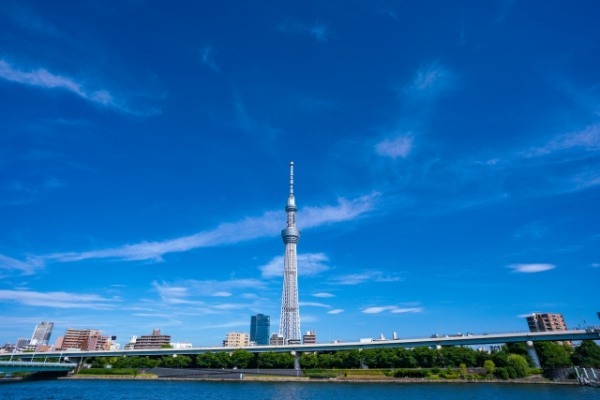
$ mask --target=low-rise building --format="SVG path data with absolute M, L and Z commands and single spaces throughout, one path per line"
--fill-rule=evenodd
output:
M 530 332 L 562 331 L 568 330 L 562 314 L 554 313 L 534 313 L 526 317 L 528 325 Z
M 228 332 L 223 342 L 223 347 L 249 347 L 249 335 L 245 333 L 235 332 Z
M 316 344 L 316 331 L 314 330 L 313 330 L 306 332 L 303 336 L 303 344 Z
M 154 329 L 151 335 L 145 335 L 138 337 L 134 345 L 134 349 L 158 349 L 168 347 L 170 347 L 171 335 L 162 335 L 160 329 Z
M 283 336 L 277 333 L 273 333 L 270 338 L 269 344 L 272 346 L 282 346 L 285 344 L 285 340 Z
M 108 350 L 110 347 L 110 342 L 108 336 L 103 336 L 99 330 L 91 329 L 81 330 L 69 328 L 65 333 L 61 341 L 59 337 L 56 349 L 60 350 L 79 349 L 83 351 L 104 350 Z M 59 342 L 60 340 L 60 348 L 59 346 Z

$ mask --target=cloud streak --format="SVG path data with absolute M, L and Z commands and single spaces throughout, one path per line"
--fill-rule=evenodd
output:
M 389 157 L 393 159 L 400 158 L 406 158 L 410 154 L 413 147 L 413 139 L 412 135 L 408 134 L 409 135 L 403 135 L 397 136 L 393 138 L 387 138 L 380 142 L 375 146 L 376 153 L 382 156 Z
M 95 294 L 82 294 L 62 292 L 41 292 L 21 290 L 0 290 L 0 300 L 20 303 L 26 305 L 33 306 L 59 308 L 69 309 L 70 308 L 78 308 L 100 310 L 105 310 L 112 309 L 116 307 L 114 298 L 104 298 Z
M 281 211 L 269 211 L 258 217 L 251 217 L 232 223 L 224 223 L 212 230 L 204 231 L 191 235 L 163 241 L 143 242 L 112 248 L 79 252 L 69 252 L 49 254 L 30 258 L 26 263 L 32 265 L 41 265 L 47 262 L 73 262 L 94 259 L 108 259 L 124 261 L 149 260 L 161 261 L 164 255 L 171 253 L 185 252 L 200 248 L 210 247 L 236 243 L 271 236 L 278 235 L 281 229 Z M 375 206 L 374 200 L 375 196 L 371 195 L 349 200 L 340 198 L 337 205 L 320 207 L 309 207 L 301 210 L 304 229 L 327 224 L 352 220 L 361 216 L 372 210 Z M 324 256 L 312 255 L 307 257 L 308 267 L 315 271 L 326 267 L 318 263 L 319 258 Z M 28 267 L 23 264 L 22 268 Z
M 29 275 L 34 273 L 39 268 L 43 267 L 43 261 L 37 258 L 27 258 L 26 261 L 20 261 L 10 257 L 0 254 L 0 270 L 13 270 L 21 271 L 25 275 Z
M 298 260 L 298 276 L 313 276 L 330 269 L 326 264 L 329 260 L 325 254 L 321 253 L 311 253 L 307 254 L 300 254 L 297 256 Z M 284 260 L 284 256 L 276 256 L 269 263 L 259 268 L 264 278 L 281 277 L 283 273 Z
M 214 58 L 214 51 L 211 45 L 206 47 L 201 50 L 201 54 L 202 62 L 215 72 L 220 72 L 220 69 Z
M 329 28 L 325 24 L 319 23 L 309 24 L 305 24 L 294 22 L 289 22 L 289 21 L 280 24 L 277 28 L 278 31 L 284 33 L 293 34 L 306 35 L 312 38 L 318 42 L 327 42 L 329 35 Z
M 536 273 L 548 271 L 556 268 L 556 266 L 552 264 L 536 263 L 530 264 L 513 264 L 506 267 L 517 273 Z
M 75 80 L 71 77 L 59 75 L 51 72 L 44 68 L 40 68 L 29 71 L 20 69 L 16 67 L 4 60 L 0 58 L 0 78 L 11 82 L 42 89 L 53 90 L 62 90 L 70 93 L 90 102 L 104 107 L 139 116 L 146 116 L 158 114 L 158 110 L 154 109 L 142 112 L 131 109 L 123 100 L 118 99 L 106 89 L 92 90 L 86 88 L 84 84 Z
M 386 275 L 379 271 L 366 271 L 366 272 L 354 274 L 342 275 L 332 278 L 329 283 L 337 285 L 357 285 L 369 282 L 383 283 L 388 282 L 396 282 L 404 280 L 396 275 Z
M 424 100 L 433 98 L 450 88 L 453 80 L 452 74 L 445 68 L 436 62 L 428 66 L 424 66 L 417 70 L 413 80 L 409 86 L 404 91 L 409 95 L 411 99 L 420 99 Z
M 420 313 L 424 311 L 423 308 L 419 307 L 402 308 L 394 305 L 388 306 L 380 306 L 368 307 L 362 310 L 363 313 L 368 314 L 377 314 L 388 311 L 391 313 L 397 314 L 402 313 L 400 314 L 409 313 Z
M 600 124 L 594 124 L 586 127 L 580 131 L 571 132 L 567 134 L 557 136 L 544 145 L 533 149 L 529 151 L 524 155 L 527 157 L 536 157 L 548 155 L 559 152 L 577 149 L 590 152 L 600 150 Z

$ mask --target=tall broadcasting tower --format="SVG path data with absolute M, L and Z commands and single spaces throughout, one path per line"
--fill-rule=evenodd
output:
M 280 329 L 279 333 L 287 344 L 297 344 L 301 342 L 300 337 L 300 322 L 298 298 L 297 257 L 297 253 L 296 246 L 300 236 L 300 232 L 296 227 L 296 213 L 297 209 L 293 191 L 293 170 L 294 164 L 292 160 L 290 163 L 290 189 L 287 204 L 285 209 L 287 216 L 287 227 L 282 230 L 282 238 L 285 245 L 283 285 L 281 309 Z

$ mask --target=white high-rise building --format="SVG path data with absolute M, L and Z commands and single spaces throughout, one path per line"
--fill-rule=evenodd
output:
M 48 345 L 53 328 L 54 324 L 53 322 L 48 322 L 44 321 L 40 324 L 36 325 L 30 341 L 30 345 L 36 346 L 41 345 Z
M 290 189 L 287 204 L 285 208 L 287 217 L 287 226 L 281 233 L 285 247 L 281 312 L 279 335 L 282 336 L 286 344 L 301 344 L 300 318 L 299 314 L 298 291 L 297 250 L 296 246 L 300 237 L 300 233 L 296 226 L 296 214 L 297 208 L 295 202 L 293 187 L 294 185 L 294 164 L 292 160 L 290 163 Z

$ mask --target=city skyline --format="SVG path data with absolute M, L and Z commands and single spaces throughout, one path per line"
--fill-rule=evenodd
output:
M 600 93 L 600 30 L 596 21 L 600 5 L 586 0 L 574 6 L 559 2 L 489 1 L 396 3 L 392 1 L 222 3 L 209 5 L 180 3 L 7 1 L 0 3 L 0 340 L 13 343 L 43 321 L 53 321 L 53 340 L 68 329 L 96 329 L 124 345 L 130 337 L 160 329 L 178 342 L 218 346 L 227 331 L 248 331 L 251 315 L 271 315 L 271 332 L 278 332 L 284 257 L 281 244 L 289 160 L 295 163 L 298 227 L 303 237 L 297 254 L 302 333 L 315 330 L 320 342 L 384 336 L 425 337 L 436 334 L 528 331 L 526 314 L 561 313 L 568 328 L 598 324 L 597 283 L 600 279 Z

